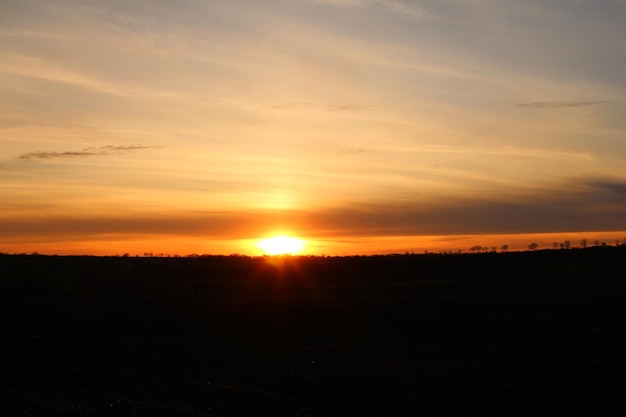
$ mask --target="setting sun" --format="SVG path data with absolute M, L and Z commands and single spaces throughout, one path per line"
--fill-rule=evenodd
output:
M 276 255 L 297 254 L 303 249 L 304 245 L 303 240 L 297 238 L 284 236 L 276 236 L 270 238 L 264 239 L 259 242 L 257 246 L 263 250 L 267 255 Z

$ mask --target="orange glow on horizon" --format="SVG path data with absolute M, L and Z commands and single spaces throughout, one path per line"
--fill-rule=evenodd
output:
M 388 254 L 393 253 L 441 253 L 449 251 L 467 253 L 471 247 L 478 245 L 499 251 L 506 245 L 508 251 L 526 251 L 530 243 L 538 243 L 538 249 L 552 249 L 554 242 L 570 241 L 572 247 L 579 247 L 581 239 L 587 239 L 589 245 L 593 246 L 596 240 L 611 245 L 626 243 L 626 230 L 610 232 L 585 232 L 510 234 L 460 235 L 402 236 L 370 236 L 366 237 L 342 236 L 317 236 L 306 232 L 306 238 L 300 238 L 303 244 L 302 248 L 292 254 L 318 256 L 342 256 Z M 260 256 L 269 253 L 259 246 L 263 239 L 215 239 L 199 236 L 139 235 L 110 236 L 98 239 L 87 239 L 81 238 L 56 240 L 39 238 L 26 242 L 6 240 L 0 248 L 0 252 L 9 254 L 22 253 L 38 253 L 48 255 L 80 255 L 113 256 L 127 253 L 131 256 L 155 256 L 226 255 L 238 254 L 248 256 Z M 287 249 L 287 253 L 296 251 Z

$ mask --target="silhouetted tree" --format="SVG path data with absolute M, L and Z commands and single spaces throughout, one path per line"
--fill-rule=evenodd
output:
M 529 250 L 534 251 L 537 249 L 538 245 L 538 244 L 534 242 L 528 245 Z
M 559 242 L 552 242 L 552 244 L 555 250 L 558 249 L 559 245 Z
M 470 252 L 474 253 L 478 253 L 481 251 L 482 247 L 482 246 L 479 245 L 475 245 L 469 248 Z
M 595 240 L 594 241 L 594 246 L 600 246 L 601 242 L 601 241 L 597 239 Z
M 582 239 L 578 242 L 580 242 L 582 248 L 586 248 L 587 247 L 587 243 L 588 243 L 587 239 Z
M 508 251 L 509 245 L 505 244 L 501 246 L 501 251 L 505 253 Z
M 569 240 L 565 240 L 563 243 L 565 249 L 570 249 L 571 245 L 571 242 Z

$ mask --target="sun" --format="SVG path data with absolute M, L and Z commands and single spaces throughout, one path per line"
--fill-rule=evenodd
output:
M 304 247 L 304 241 L 298 238 L 285 236 L 280 235 L 260 240 L 257 245 L 260 248 L 268 255 L 288 255 L 286 254 L 294 255 L 300 252 Z

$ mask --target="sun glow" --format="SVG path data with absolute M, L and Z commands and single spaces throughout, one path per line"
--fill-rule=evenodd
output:
M 304 241 L 298 238 L 283 236 L 277 236 L 265 239 L 258 242 L 257 246 L 263 250 L 267 255 L 285 255 L 289 254 L 293 255 L 299 253 L 304 247 Z

